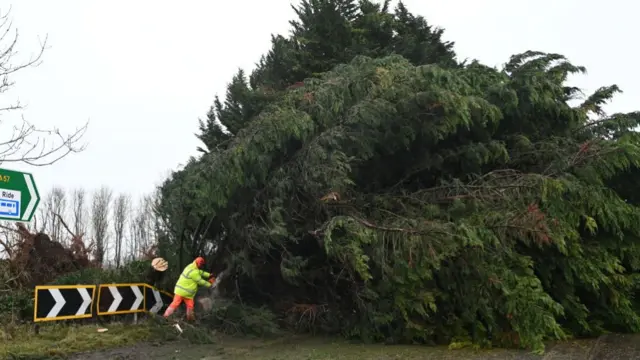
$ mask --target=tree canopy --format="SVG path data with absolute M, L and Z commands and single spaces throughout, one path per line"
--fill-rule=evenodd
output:
M 500 70 L 477 62 L 459 63 L 453 51 L 453 44 L 442 41 L 442 32 L 400 5 L 392 12 L 388 1 L 380 5 L 368 1 L 312 0 L 297 6 L 291 37 L 274 36 L 272 50 L 263 57 L 248 79 L 242 71 L 231 80 L 224 103 L 216 98 L 206 121 L 201 122 L 202 155 L 177 171 L 162 185 L 159 212 L 170 231 L 160 248 L 168 259 L 178 246 L 186 257 L 205 253 L 218 271 L 227 269 L 236 275 L 221 285 L 227 295 L 245 303 L 268 307 L 285 317 L 297 312 L 296 325 L 370 340 L 399 342 L 504 341 L 539 349 L 546 338 L 593 334 L 607 330 L 639 331 L 640 321 L 635 293 L 638 289 L 640 214 L 633 190 L 640 157 L 637 132 L 640 113 L 606 115 L 601 107 L 620 89 L 606 85 L 587 97 L 566 82 L 569 75 L 586 72 L 559 54 L 530 51 L 512 56 Z

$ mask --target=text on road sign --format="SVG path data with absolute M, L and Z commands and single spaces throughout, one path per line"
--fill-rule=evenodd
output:
M 31 221 L 38 206 L 40 198 L 32 174 L 0 168 L 0 220 L 17 221 L 29 222 Z
M 21 198 L 21 192 L 19 191 L 3 189 L 0 189 L 0 216 L 16 218 L 20 218 L 20 212 L 21 208 L 20 204 Z
M 12 200 L 18 199 L 19 201 L 20 197 L 20 193 L 19 191 L 3 190 L 0 193 L 0 198 Z

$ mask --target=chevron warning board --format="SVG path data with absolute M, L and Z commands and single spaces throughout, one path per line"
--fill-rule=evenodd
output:
M 161 314 L 172 301 L 174 297 L 169 293 L 147 285 L 145 288 L 145 310 L 154 314 Z
M 88 318 L 92 317 L 92 305 L 96 288 L 96 285 L 53 285 L 51 286 L 36 286 L 34 294 L 34 322 L 50 321 L 72 319 Z
M 98 304 L 97 315 L 111 315 L 136 313 L 145 311 L 144 300 L 144 289 L 147 285 L 140 283 L 132 284 L 108 284 L 100 285 L 98 289 Z

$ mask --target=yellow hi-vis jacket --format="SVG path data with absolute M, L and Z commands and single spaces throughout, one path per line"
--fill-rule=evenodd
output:
M 211 284 L 207 280 L 211 274 L 197 268 L 195 261 L 185 267 L 176 284 L 174 290 L 175 294 L 187 299 L 193 299 L 195 296 L 199 285 L 205 287 L 211 287 Z

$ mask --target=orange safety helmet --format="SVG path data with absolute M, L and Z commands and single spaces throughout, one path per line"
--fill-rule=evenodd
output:
M 198 268 L 201 268 L 205 263 L 205 261 L 203 257 L 198 257 L 195 259 L 195 263 Z

